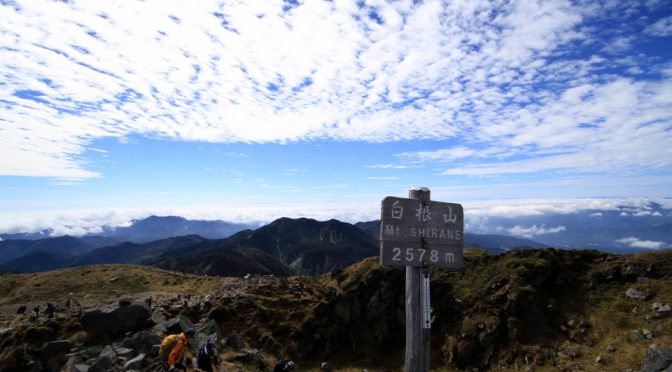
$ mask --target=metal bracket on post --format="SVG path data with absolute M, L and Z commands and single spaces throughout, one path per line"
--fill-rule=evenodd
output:
M 431 329 L 431 312 L 430 289 L 430 276 L 428 271 L 425 268 L 423 274 L 422 299 L 423 307 L 422 311 L 423 317 L 423 328 L 427 329 Z

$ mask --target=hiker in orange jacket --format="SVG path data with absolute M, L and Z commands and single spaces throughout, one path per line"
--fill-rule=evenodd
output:
M 194 336 L 195 331 L 191 328 L 186 331 L 181 333 L 180 334 L 168 357 L 168 364 L 169 368 L 179 368 L 186 369 L 181 363 L 185 347 L 189 340 L 189 338 Z

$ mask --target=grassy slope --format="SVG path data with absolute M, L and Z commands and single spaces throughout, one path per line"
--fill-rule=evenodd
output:
M 54 302 L 63 303 L 69 298 L 77 299 L 82 305 L 93 304 L 100 304 L 115 301 L 122 294 L 154 293 L 159 294 L 190 293 L 195 295 L 209 293 L 226 281 L 224 278 L 208 277 L 177 273 L 145 266 L 133 265 L 94 265 L 63 269 L 48 272 L 20 274 L 0 273 L 0 306 L 6 309 L 23 304 Z M 117 280 L 111 281 L 115 276 Z

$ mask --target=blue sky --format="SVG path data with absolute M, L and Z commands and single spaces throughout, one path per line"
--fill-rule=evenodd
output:
M 464 203 L 466 215 L 495 214 L 513 207 L 520 213 L 560 210 L 613 206 L 614 200 L 639 206 L 642 200 L 669 200 L 672 188 L 672 5 L 671 1 L 288 1 L 200 1 L 187 4 L 179 1 L 62 2 L 1 0 L 0 6 L 0 231 L 26 231 L 60 224 L 60 231 L 80 234 L 105 223 L 120 224 L 152 214 L 178 214 L 192 218 L 267 222 L 279 216 L 333 218 L 353 222 L 378 218 L 381 200 L 388 195 L 405 196 L 410 186 L 429 186 L 434 200 Z

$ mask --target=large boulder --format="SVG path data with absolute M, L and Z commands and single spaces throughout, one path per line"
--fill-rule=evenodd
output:
M 665 348 L 662 350 L 658 348 L 655 345 L 651 345 L 647 350 L 644 362 L 643 361 L 641 372 L 649 372 L 668 371 L 672 370 L 672 346 Z
M 74 346 L 72 342 L 68 340 L 59 340 L 61 341 L 56 341 L 45 343 L 43 347 L 39 350 L 38 354 L 40 359 L 42 363 L 45 368 L 52 369 L 58 366 L 62 366 L 65 360 L 66 360 L 65 355 L 69 353 Z
M 144 306 L 136 304 L 129 305 L 117 308 L 109 312 L 99 310 L 95 310 L 84 313 L 80 319 L 82 326 L 91 340 L 100 341 L 108 341 L 116 338 L 128 332 L 132 332 L 140 330 L 150 325 L 148 320 L 151 316 L 150 311 Z
M 153 345 L 160 344 L 162 340 L 159 336 L 148 330 L 144 330 L 131 335 L 123 340 L 121 344 L 122 347 L 129 348 L 135 351 L 136 353 L 149 354 L 153 346 Z

